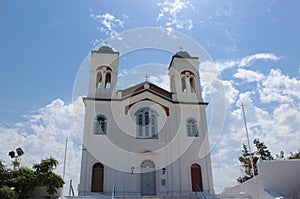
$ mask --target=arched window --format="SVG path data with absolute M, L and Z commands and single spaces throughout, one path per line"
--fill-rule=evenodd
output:
M 105 116 L 103 115 L 98 115 L 95 117 L 94 124 L 94 134 L 97 135 L 105 135 L 107 132 L 107 120 Z
M 102 76 L 101 72 L 98 72 L 97 77 L 97 82 L 96 87 L 98 88 L 102 88 Z
M 193 76 L 191 76 L 190 79 L 190 84 L 191 92 L 194 93 L 195 91 L 195 81 Z
M 182 92 L 187 92 L 186 83 L 185 78 L 183 75 L 181 78 L 182 90 Z
M 111 85 L 111 73 L 108 72 L 106 75 L 105 82 L 105 89 L 110 89 Z
M 149 108 L 141 108 L 135 113 L 136 117 L 137 133 L 137 138 L 158 138 L 157 129 L 157 118 L 158 114 L 153 110 Z
M 197 121 L 194 119 L 193 118 L 189 118 L 188 120 L 187 118 L 186 124 L 187 132 L 187 136 L 192 137 L 197 137 L 199 136 L 198 132 L 198 128 Z

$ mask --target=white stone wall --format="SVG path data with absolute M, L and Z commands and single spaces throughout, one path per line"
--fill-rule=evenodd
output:
M 139 175 L 130 175 L 132 165 L 135 173 L 139 173 L 140 164 L 143 160 L 148 159 L 154 161 L 157 171 L 157 194 L 174 194 L 191 193 L 191 179 L 190 168 L 193 163 L 198 163 L 202 169 L 203 187 L 205 192 L 213 192 L 212 175 L 205 120 L 203 112 L 206 106 L 186 104 L 173 104 L 162 99 L 151 93 L 147 93 L 134 97 L 129 101 L 134 102 L 146 98 L 150 98 L 170 108 L 170 114 L 168 117 L 164 110 L 158 105 L 150 101 L 144 101 L 134 104 L 126 115 L 124 107 L 129 102 L 117 101 L 113 102 L 101 101 L 85 100 L 87 112 L 86 119 L 84 143 L 92 154 L 83 155 L 83 159 L 86 163 L 83 165 L 84 183 L 89 185 L 83 189 L 91 190 L 91 175 L 92 165 L 97 162 L 93 155 L 98 155 L 96 159 L 111 160 L 110 165 L 105 166 L 105 192 L 110 193 L 113 186 L 116 186 L 118 191 L 125 194 L 133 195 L 140 193 L 140 182 Z M 158 139 L 136 139 L 136 122 L 134 112 L 142 107 L 151 107 L 158 112 L 158 126 L 159 132 Z M 93 135 L 93 127 L 94 117 L 99 113 L 103 114 L 108 118 L 107 135 Z M 187 137 L 185 120 L 190 117 L 195 117 L 199 122 L 199 137 Z M 108 143 L 112 142 L 117 146 L 129 151 L 140 154 L 137 156 L 125 158 L 123 155 L 109 151 Z M 167 168 L 166 175 L 167 186 L 161 187 L 161 177 L 162 168 L 176 160 L 178 158 L 180 159 Z M 117 116 L 111 111 L 111 107 L 118 107 L 119 112 Z M 121 124 L 114 124 L 116 117 L 120 117 L 124 122 Z M 205 150 L 204 157 L 200 157 L 200 149 Z M 116 165 L 122 166 L 122 168 L 112 169 Z M 166 148 L 163 152 L 159 149 Z M 150 152 L 143 154 L 144 151 Z M 99 153 L 95 154 L 96 150 Z M 121 172 L 116 171 L 121 169 Z
M 277 193 L 288 198 L 298 196 L 300 196 L 300 171 L 299 173 L 300 165 L 300 160 L 294 159 L 296 160 L 279 160 L 259 162 L 258 165 L 258 169 L 259 175 L 261 175 L 262 182 L 264 189 L 272 191 Z
M 259 161 L 257 167 L 258 165 L 258 176 L 247 181 L 234 187 L 225 188 L 220 195 L 221 196 L 225 194 L 236 194 L 245 193 L 250 196 L 254 199 L 269 199 L 292 198 L 296 198 L 300 196 L 300 175 L 299 171 L 300 165 L 300 160 L 272 160 L 270 161 Z

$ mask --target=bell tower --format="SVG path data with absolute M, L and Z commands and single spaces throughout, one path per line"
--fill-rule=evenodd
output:
M 114 98 L 116 95 L 116 90 L 118 77 L 119 57 L 119 52 L 115 52 L 110 46 L 104 45 L 97 50 L 91 52 L 91 60 L 90 81 L 88 97 L 95 98 Z
M 199 66 L 198 57 L 191 57 L 189 53 L 181 50 L 172 56 L 171 64 L 170 62 L 169 69 L 170 85 L 170 89 L 173 94 L 174 100 L 182 102 L 203 102 L 201 91 L 199 71 Z

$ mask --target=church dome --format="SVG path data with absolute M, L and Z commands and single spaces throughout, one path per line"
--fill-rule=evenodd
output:
M 191 58 L 190 54 L 188 52 L 184 51 L 181 51 L 177 52 L 174 56 L 174 57 L 183 58 Z
M 107 46 L 103 46 L 99 48 L 97 52 L 102 53 L 114 53 L 114 51 L 111 47 Z

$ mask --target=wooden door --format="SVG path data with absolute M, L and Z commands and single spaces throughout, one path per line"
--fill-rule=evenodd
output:
M 104 176 L 104 167 L 101 163 L 97 163 L 93 166 L 92 177 L 92 190 L 90 191 L 95 192 L 103 192 L 103 186 L 104 182 L 103 184 Z
M 191 175 L 192 187 L 192 191 L 203 191 L 202 178 L 201 168 L 200 165 L 196 164 L 193 164 L 191 167 Z

